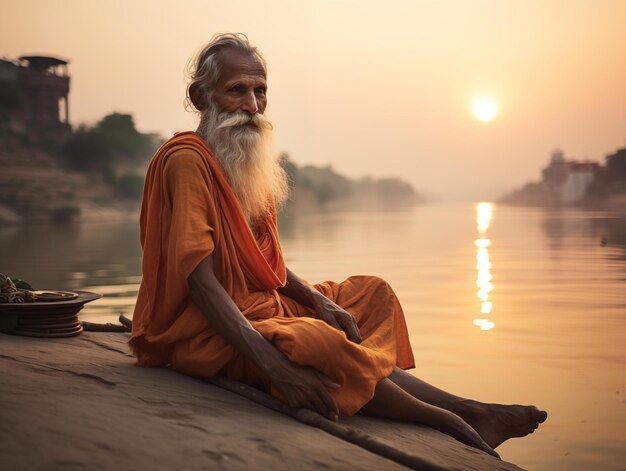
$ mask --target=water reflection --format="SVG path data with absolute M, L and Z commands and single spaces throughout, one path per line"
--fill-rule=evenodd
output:
M 81 313 L 81 319 L 99 322 L 115 322 L 120 313 L 131 316 L 141 276 L 141 248 L 139 242 L 139 230 L 136 218 L 131 219 L 68 225 L 28 225 L 0 229 L 0 272 L 26 280 L 35 287 L 41 289 L 86 290 L 104 294 L 103 298 L 87 305 Z
M 560 256 L 562 251 L 567 250 L 563 245 L 566 241 L 570 242 L 574 237 L 580 241 L 590 236 L 596 239 L 597 246 L 608 247 L 616 247 L 622 249 L 623 253 L 611 254 L 611 257 L 622 260 L 626 259 L 626 212 L 584 211 L 574 208 L 566 208 L 564 209 L 551 209 L 544 212 L 541 226 L 548 239 L 552 256 L 556 258 Z
M 491 240 L 485 237 L 493 218 L 493 204 L 486 202 L 482 202 L 477 205 L 477 230 L 480 237 L 475 240 L 476 254 L 476 263 L 477 275 L 476 284 L 478 288 L 477 295 L 480 301 L 480 309 L 481 317 L 473 319 L 473 324 L 477 326 L 482 330 L 489 330 L 495 327 L 495 323 L 486 316 L 491 313 L 493 308 L 493 303 L 490 299 L 490 293 L 494 290 L 494 286 L 492 282 L 491 265 L 488 249 L 491 245 Z

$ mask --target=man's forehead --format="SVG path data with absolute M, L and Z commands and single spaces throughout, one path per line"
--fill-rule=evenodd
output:
M 236 78 L 241 75 L 261 77 L 265 80 L 266 76 L 265 68 L 262 63 L 252 54 L 239 50 L 231 48 L 225 48 L 220 51 L 218 56 L 220 75 L 218 83 L 223 83 Z

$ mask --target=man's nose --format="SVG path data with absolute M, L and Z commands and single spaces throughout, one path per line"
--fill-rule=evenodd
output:
M 251 114 L 258 113 L 259 109 L 255 94 L 251 91 L 245 95 L 242 103 L 240 107 L 241 110 L 247 112 Z

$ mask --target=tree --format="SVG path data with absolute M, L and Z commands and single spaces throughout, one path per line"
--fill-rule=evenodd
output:
M 113 113 L 106 116 L 95 126 L 94 131 L 101 135 L 113 161 L 117 163 L 126 162 L 134 163 L 144 160 L 151 155 L 155 147 L 151 135 L 138 132 L 135 127 L 134 121 L 132 116 L 128 114 Z
M 136 130 L 133 118 L 130 114 L 113 113 L 106 116 L 93 127 L 81 126 L 68 140 L 62 149 L 62 153 L 70 167 L 77 170 L 95 172 L 102 176 L 107 182 L 115 183 L 117 174 L 124 169 L 134 168 L 148 160 L 157 148 L 160 138 L 152 134 L 143 134 Z
M 81 126 L 67 141 L 63 147 L 62 152 L 69 165 L 74 169 L 82 171 L 91 171 L 104 172 L 106 168 L 111 167 L 111 161 L 109 149 L 106 141 L 103 135 L 85 126 Z

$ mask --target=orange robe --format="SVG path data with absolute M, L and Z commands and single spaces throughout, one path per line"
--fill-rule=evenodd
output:
M 133 329 L 130 345 L 141 366 L 169 366 L 186 374 L 207 378 L 220 374 L 265 389 L 280 398 L 280 393 L 274 389 L 258 368 L 219 336 L 189 297 L 188 277 L 204 258 L 213 253 L 214 272 L 218 280 L 256 330 L 295 363 L 313 367 L 342 386 L 331 391 L 342 414 L 352 415 L 372 398 L 377 381 L 389 375 L 395 365 L 407 369 L 415 365 L 400 304 L 390 287 L 378 277 L 354 276 L 341 283 L 325 282 L 313 287 L 355 316 L 363 339 L 361 345 L 349 341 L 344 334 L 316 318 L 312 310 L 277 292 L 285 284 L 286 271 L 278 239 L 275 213 L 268 216 L 256 237 L 250 230 L 236 198 L 210 148 L 195 132 L 176 133 L 157 151 L 149 166 L 144 189 L 140 222 L 140 234 L 143 251 L 143 276 L 133 317 Z

